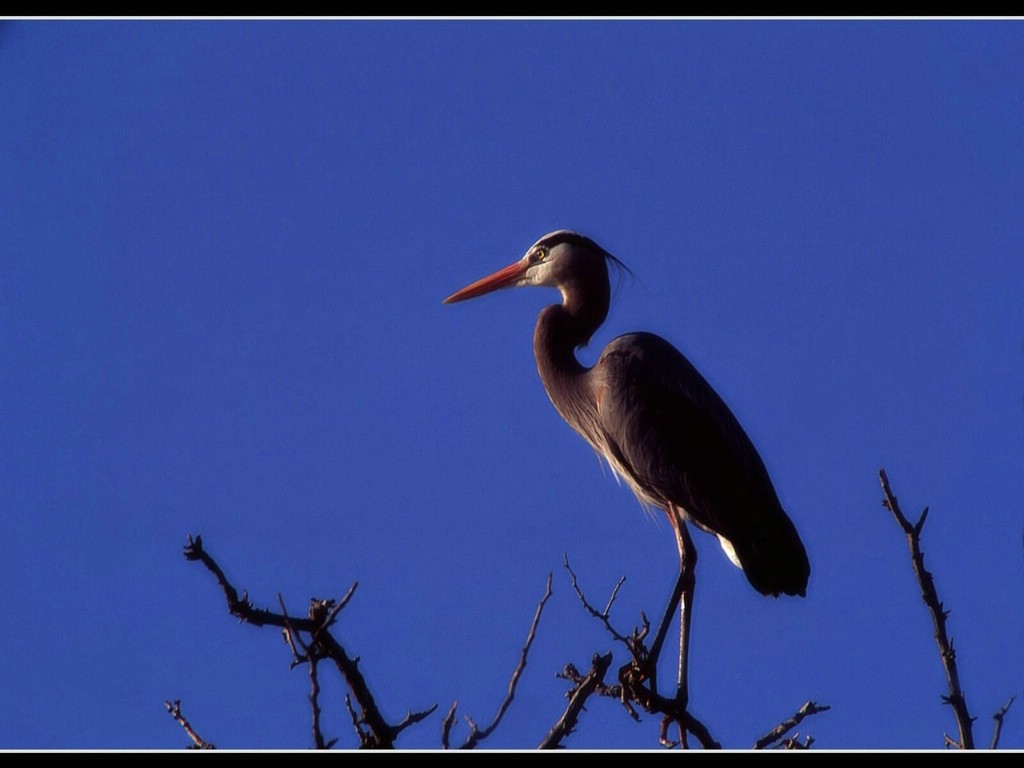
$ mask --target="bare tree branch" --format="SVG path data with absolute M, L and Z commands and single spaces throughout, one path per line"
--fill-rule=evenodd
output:
M 890 510 L 906 536 L 915 574 L 922 592 L 922 597 L 931 615 L 934 628 L 934 634 L 947 680 L 949 694 L 941 698 L 953 708 L 959 732 L 959 741 L 955 742 L 959 748 L 974 749 L 973 724 L 961 686 L 952 642 L 947 633 L 946 620 L 948 615 L 938 597 L 932 574 L 925 567 L 923 553 L 920 546 L 920 537 L 929 509 L 924 509 L 917 523 L 911 524 L 902 512 L 895 496 L 892 492 L 884 469 L 879 469 L 879 476 L 884 496 L 883 505 Z
M 595 653 L 590 670 L 586 676 L 580 679 L 571 693 L 569 702 L 564 712 L 539 745 L 538 749 L 553 749 L 561 747 L 562 740 L 572 733 L 577 724 L 579 716 L 588 698 L 603 684 L 603 680 L 612 661 L 612 654 L 608 653 L 602 656 Z
M 622 704 L 630 718 L 637 722 L 642 720 L 629 701 L 624 699 L 622 685 L 617 683 L 609 685 L 601 681 L 595 687 L 594 694 L 603 697 L 611 698 Z M 561 672 L 557 673 L 556 677 L 568 680 L 573 683 L 573 688 L 565 695 L 570 698 L 578 687 L 585 683 L 586 677 L 573 664 L 568 663 Z M 595 654 L 596 659 L 599 654 Z
M 647 713 L 664 715 L 659 742 L 666 746 L 686 745 L 685 736 L 687 731 L 693 734 L 704 749 L 720 749 L 721 745 L 713 738 L 707 728 L 679 702 L 659 695 L 647 684 L 654 677 L 650 668 L 651 653 L 644 642 L 649 633 L 650 624 L 645 613 L 641 612 L 642 626 L 634 629 L 630 635 L 626 636 L 615 630 L 610 621 L 610 609 L 622 583 L 622 578 L 616 585 L 604 611 L 599 611 L 588 601 L 568 560 L 567 556 L 563 556 L 563 565 L 570 575 L 574 591 L 587 612 L 602 623 L 615 640 L 624 644 L 631 654 L 631 661 L 620 668 L 618 674 L 620 699 L 632 716 L 637 717 L 629 702 L 637 702 Z M 671 741 L 667 734 L 672 723 L 682 728 L 679 741 Z
M 775 746 L 775 749 L 782 749 L 791 751 L 800 750 L 808 750 L 815 740 L 809 734 L 805 737 L 803 742 L 799 742 L 799 733 L 795 733 L 792 737 L 785 739 Z
M 309 657 L 309 673 L 311 685 L 311 690 L 309 698 L 311 706 L 312 716 L 312 729 L 315 747 L 320 750 L 329 748 L 336 740 L 332 740 L 330 744 L 326 743 L 323 737 L 320 726 L 320 719 L 321 711 L 318 701 L 320 690 L 317 674 L 317 659 L 314 654 Z
M 373 740 L 371 735 L 365 731 L 361 724 L 358 716 L 352 704 L 350 694 L 346 694 L 344 698 L 345 704 L 358 739 L 361 748 L 367 748 L 372 747 Z
M 1012 695 L 1007 702 L 992 716 L 995 721 L 995 724 L 989 748 L 993 750 L 997 748 L 1005 715 L 1013 703 L 1016 697 Z
M 562 567 L 566 569 L 572 582 L 572 589 L 583 604 L 584 609 L 600 622 L 611 637 L 624 645 L 635 655 L 636 648 L 643 647 L 643 640 L 650 629 L 650 624 L 647 620 L 647 616 L 641 613 L 642 628 L 633 630 L 633 635 L 624 635 L 611 626 L 611 607 L 615 600 L 621 587 L 626 583 L 626 577 L 621 578 L 615 585 L 603 610 L 599 610 L 592 605 L 580 586 L 580 581 L 569 563 L 569 555 L 562 553 Z
M 376 748 L 394 748 L 394 736 L 392 727 L 385 721 L 365 680 L 357 665 L 358 659 L 350 658 L 345 650 L 333 637 L 329 632 L 324 632 L 315 637 L 323 649 L 326 657 L 333 661 L 345 680 L 356 702 L 361 709 L 360 722 L 366 724 L 373 736 L 372 746 Z
M 282 631 L 283 636 L 293 653 L 293 660 L 290 666 L 290 670 L 304 663 L 310 662 L 309 649 L 302 639 L 300 634 L 293 629 L 289 621 L 288 612 L 280 592 L 278 595 L 278 601 L 281 608 L 282 615 L 285 619 L 285 627 Z M 301 655 L 296 644 L 302 647 Z
M 422 721 L 436 710 L 438 705 L 435 704 L 425 710 L 414 712 L 409 710 L 404 718 L 397 724 L 391 727 L 395 738 L 404 730 L 410 726 Z
M 326 629 L 331 627 L 336 621 L 338 615 L 347 605 L 352 598 L 358 586 L 358 581 L 355 581 L 342 598 L 338 601 L 324 623 L 323 628 Z
M 249 600 L 245 591 L 240 598 L 237 590 L 227 579 L 222 569 L 204 549 L 201 536 L 189 536 L 187 545 L 184 550 L 185 558 L 191 561 L 200 561 L 215 576 L 225 595 L 230 613 L 244 622 L 257 626 L 269 625 L 287 628 L 289 621 L 285 616 L 263 609 L 256 609 Z M 311 621 L 300 619 L 290 619 L 292 626 L 296 629 L 312 633 L 319 627 Z
M 467 721 L 470 727 L 470 732 L 460 749 L 472 749 L 481 741 L 491 735 L 498 725 L 511 704 L 514 698 L 518 682 L 526 666 L 529 651 L 535 638 L 540 619 L 545 605 L 552 595 L 552 574 L 548 573 L 545 592 L 537 606 L 533 620 L 526 640 L 521 650 L 519 662 L 514 670 L 510 680 L 506 696 L 502 702 L 492 722 L 485 729 L 480 729 L 472 719 L 467 716 Z M 455 713 L 453 704 L 451 714 Z
M 429 715 L 437 705 L 422 713 L 410 713 L 399 725 L 393 726 L 386 722 L 358 666 L 358 658 L 351 658 L 342 646 L 331 634 L 328 629 L 351 598 L 358 585 L 354 583 L 340 601 L 311 599 L 308 618 L 304 619 L 288 616 L 283 599 L 279 596 L 282 613 L 278 614 L 265 609 L 255 609 L 245 593 L 240 597 L 237 590 L 227 579 L 222 569 L 203 548 L 201 536 L 189 537 L 184 554 L 187 559 L 201 562 L 214 574 L 226 597 L 229 611 L 243 621 L 258 626 L 268 625 L 282 627 L 295 657 L 294 665 L 308 660 L 311 665 L 311 675 L 315 677 L 315 662 L 321 659 L 332 660 L 344 679 L 361 711 L 357 716 L 352 707 L 352 700 L 345 697 L 362 747 L 393 748 L 396 736 L 405 728 Z M 318 734 L 319 706 L 314 701 L 314 738 L 318 745 L 328 746 Z M 298 632 L 308 632 L 311 638 L 309 643 L 303 642 Z M 299 653 L 298 646 L 302 646 L 303 652 Z
M 766 748 L 784 736 L 795 727 L 806 717 L 822 712 L 830 710 L 830 705 L 819 705 L 812 701 L 808 701 L 790 718 L 782 722 L 755 742 L 753 749 L 757 750 Z
M 446 714 L 442 721 L 442 736 L 441 741 L 442 745 L 442 749 L 447 750 L 449 747 L 450 733 L 454 723 L 458 702 L 454 701 L 449 710 Z
M 608 616 L 620 589 L 626 580 L 626 576 L 621 576 L 613 589 L 605 606 L 602 612 L 603 615 Z M 567 558 L 566 563 L 567 565 Z
M 192 741 L 195 749 L 200 749 L 211 750 L 216 749 L 214 744 L 201 738 L 181 712 L 180 704 L 180 700 L 176 699 L 174 702 L 166 701 L 164 703 L 168 712 L 183 729 Z
M 336 738 L 325 743 L 320 726 L 321 710 L 319 706 L 319 696 L 320 690 L 317 666 L 320 657 L 302 640 L 301 635 L 292 628 L 283 596 L 279 593 L 278 600 L 286 625 L 282 633 L 293 653 L 294 659 L 289 668 L 293 669 L 303 663 L 308 663 L 311 688 L 309 699 L 311 707 L 313 741 L 316 749 L 328 749 L 337 742 Z M 296 644 L 302 647 L 301 655 Z M 319 602 L 314 600 L 314 606 Z

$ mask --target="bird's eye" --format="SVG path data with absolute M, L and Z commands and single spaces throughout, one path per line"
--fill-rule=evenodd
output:
M 547 254 L 546 250 L 542 248 L 538 248 L 531 252 L 530 257 L 530 261 L 533 265 L 542 261 L 543 261 Z

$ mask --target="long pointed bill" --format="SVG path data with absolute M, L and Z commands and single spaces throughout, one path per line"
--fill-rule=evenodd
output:
M 524 277 L 529 265 L 525 260 L 520 260 L 463 288 L 445 299 L 442 303 L 447 304 L 471 299 L 499 289 L 513 286 Z

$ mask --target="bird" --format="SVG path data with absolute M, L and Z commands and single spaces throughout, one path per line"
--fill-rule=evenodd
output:
M 649 332 L 628 333 L 611 340 L 592 367 L 581 365 L 575 351 L 585 346 L 607 317 L 611 295 L 609 266 L 625 267 L 618 259 L 587 236 L 565 229 L 543 235 L 516 262 L 463 288 L 444 299 L 445 304 L 460 302 L 505 288 L 534 286 L 556 288 L 563 300 L 540 310 L 532 342 L 539 374 L 554 409 L 605 460 L 645 507 L 664 510 L 676 535 L 681 567 L 670 600 L 649 654 L 654 666 L 648 672 L 654 688 L 657 661 L 670 619 L 678 604 L 680 613 L 680 647 L 676 699 L 685 710 L 689 696 L 687 681 L 689 639 L 697 553 L 686 523 L 717 537 L 728 558 L 741 569 L 754 589 L 767 596 L 805 595 L 811 570 L 807 553 L 793 522 L 782 507 L 762 458 L 730 409 L 689 360 L 666 340 Z

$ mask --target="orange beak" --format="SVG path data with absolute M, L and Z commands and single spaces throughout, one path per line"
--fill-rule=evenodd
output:
M 463 288 L 444 299 L 443 303 L 448 304 L 471 299 L 504 288 L 513 286 L 524 277 L 529 265 L 525 260 L 520 260 L 508 266 Z

